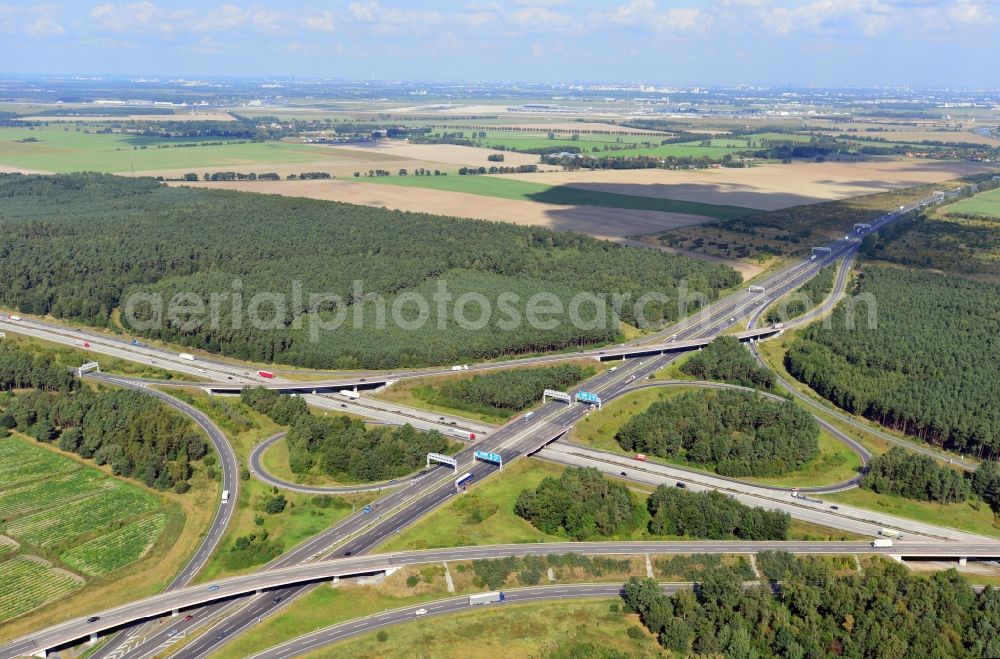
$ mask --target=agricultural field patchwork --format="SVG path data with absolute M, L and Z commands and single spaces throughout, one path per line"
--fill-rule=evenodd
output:
M 47 561 L 34 557 L 20 555 L 0 563 L 0 621 L 7 620 L 32 610 L 49 602 L 69 594 L 82 587 L 84 583 L 82 579 L 70 573 L 51 566 Z
M 133 486 L 122 484 L 93 495 L 36 513 L 16 520 L 6 526 L 5 532 L 15 538 L 39 547 L 47 548 L 98 530 L 109 524 L 155 509 L 158 505 L 153 497 Z
M 141 558 L 149 549 L 156 540 L 162 530 L 167 517 L 162 514 L 157 514 L 128 525 L 73 548 L 61 556 L 62 562 L 87 574 L 97 576 L 127 565 Z
M 140 560 L 156 542 L 165 527 L 167 515 L 158 511 L 160 504 L 155 497 L 139 488 L 16 436 L 0 440 L 0 614 L 0 622 L 20 615 L 74 592 L 85 585 L 85 579 L 73 571 L 96 578 Z
M 59 474 L 65 474 L 79 469 L 79 465 L 52 452 L 39 449 L 24 442 L 18 441 L 0 441 L 0 482 L 4 487 L 4 492 L 20 484 L 42 479 L 49 479 Z

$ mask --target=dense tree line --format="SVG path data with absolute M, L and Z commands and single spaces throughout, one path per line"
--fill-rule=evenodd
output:
M 970 488 L 962 474 L 950 468 L 940 465 L 930 457 L 909 452 L 900 447 L 894 447 L 884 454 L 876 456 L 870 461 L 868 471 L 860 482 L 861 487 L 880 493 L 896 494 L 918 500 L 945 503 L 964 501 L 970 495 Z
M 775 377 L 772 371 L 760 365 L 737 338 L 729 336 L 719 336 L 697 353 L 688 358 L 681 366 L 681 371 L 700 379 L 720 381 L 760 389 L 774 389 Z
M 863 296 L 838 303 L 828 323 L 810 325 L 795 338 L 784 358 L 790 373 L 839 407 L 948 449 L 990 457 L 1000 452 L 1000 378 L 996 377 L 1000 354 L 1000 287 L 939 274 L 869 266 L 863 269 L 854 286 L 853 294 Z
M 75 453 L 100 465 L 109 464 L 116 475 L 136 478 L 151 487 L 162 489 L 178 486 L 178 491 L 186 490 L 186 481 L 192 474 L 191 463 L 208 456 L 208 445 L 201 432 L 194 428 L 188 418 L 166 407 L 156 399 L 140 392 L 128 390 L 93 391 L 83 389 L 70 393 L 30 391 L 14 397 L 0 416 L 0 426 L 13 427 L 43 442 L 55 442 L 60 449 Z
M 693 492 L 689 489 L 660 485 L 647 500 L 647 508 L 651 518 L 648 530 L 657 535 L 681 536 L 700 539 L 787 540 L 791 517 L 785 512 L 747 506 L 718 491 Z
M 594 374 L 594 369 L 581 367 L 575 364 L 566 364 L 552 367 L 505 370 L 446 382 L 440 386 L 438 400 L 442 402 L 455 401 L 461 404 L 468 404 L 502 410 L 515 411 L 522 410 L 540 401 L 545 389 L 566 389 Z
M 0 391 L 13 389 L 32 388 L 48 391 L 69 391 L 79 388 L 79 382 L 70 371 L 54 363 L 51 356 L 37 356 L 8 344 L 0 343 Z
M 452 444 L 437 431 L 419 432 L 408 424 L 400 427 L 379 426 L 367 427 L 363 421 L 345 416 L 324 417 L 308 414 L 297 417 L 287 435 L 290 467 L 295 474 L 304 475 L 316 466 L 320 471 L 338 480 L 376 481 L 395 478 L 409 474 L 425 463 L 426 453 L 433 452 L 446 454 L 452 452 Z
M 1000 513 L 1000 464 L 995 461 L 983 461 L 973 475 L 971 485 L 973 491 L 996 512 Z
M 0 292 L 0 304 L 101 326 L 112 325 L 111 314 L 133 301 L 121 318 L 128 331 L 254 361 L 276 361 L 320 368 L 387 368 L 500 357 L 612 341 L 618 336 L 611 294 L 634 300 L 654 289 L 672 299 L 681 281 L 711 301 L 741 278 L 732 268 L 656 251 L 628 248 L 572 233 L 305 199 L 227 191 L 167 187 L 149 179 L 80 174 L 51 176 L 0 175 L 0 277 L 6 284 Z M 556 295 L 564 311 L 576 293 L 595 292 L 608 304 L 581 306 L 581 317 L 599 321 L 591 324 L 571 323 L 568 313 L 554 315 L 555 327 L 525 322 L 528 298 L 541 293 Z M 443 282 L 454 301 L 466 293 L 483 293 L 492 308 L 485 328 L 458 321 L 452 304 L 441 313 L 433 297 Z M 676 319 L 677 304 L 647 305 L 646 316 L 652 324 Z M 429 316 L 416 329 L 393 321 L 393 305 L 408 322 L 421 315 L 413 293 L 429 303 Z M 171 300 L 191 300 L 200 300 L 202 312 L 169 314 Z M 250 323 L 250 302 L 259 294 L 269 294 L 256 310 L 262 324 Z M 618 309 L 624 322 L 636 322 L 633 306 L 627 302 Z M 466 317 L 478 318 L 476 305 L 468 305 Z
M 694 591 L 682 590 L 668 597 L 653 579 L 630 578 L 623 593 L 626 610 L 638 612 L 644 625 L 655 634 L 663 646 L 680 656 L 780 657 L 792 659 L 835 656 L 872 658 L 933 657 L 1000 657 L 1000 592 L 990 586 L 978 595 L 955 570 L 924 576 L 912 574 L 904 565 L 878 559 L 860 574 L 837 575 L 829 564 L 816 559 L 791 559 L 775 595 L 770 585 L 745 587 L 739 575 L 723 568 L 708 572 Z
M 419 432 L 408 424 L 398 428 L 385 426 L 369 428 L 360 420 L 346 416 L 320 417 L 312 414 L 301 397 L 283 395 L 274 390 L 258 387 L 242 389 L 241 400 L 251 408 L 266 415 L 278 424 L 291 426 L 286 438 L 288 445 L 290 469 L 296 474 L 303 475 L 315 469 L 336 479 L 367 481 L 391 479 L 408 474 L 421 465 L 429 452 L 450 453 L 453 445 L 437 431 Z
M 514 510 L 517 515 L 527 520 L 544 533 L 553 534 L 564 533 L 574 539 L 581 540 L 596 537 L 606 537 L 624 533 L 638 526 L 637 515 L 641 510 L 633 494 L 625 485 L 607 479 L 595 468 L 571 468 L 564 469 L 559 478 L 547 477 L 533 490 L 527 489 L 521 492 L 516 501 Z
M 252 409 L 265 415 L 279 425 L 291 425 L 301 415 L 309 414 L 309 410 L 303 398 L 296 396 L 282 395 L 276 390 L 259 387 L 244 387 L 241 392 L 241 401 Z
M 810 414 L 791 401 L 776 401 L 745 391 L 719 390 L 696 390 L 655 402 L 645 411 L 634 416 L 619 429 L 615 437 L 622 449 L 681 460 L 714 469 L 717 473 L 728 476 L 772 476 L 784 474 L 801 466 L 818 455 L 819 426 Z
M 791 294 L 783 301 L 768 311 L 765 319 L 766 323 L 780 323 L 802 315 L 821 304 L 833 289 L 834 279 L 837 269 L 835 263 L 820 270 L 805 284 Z

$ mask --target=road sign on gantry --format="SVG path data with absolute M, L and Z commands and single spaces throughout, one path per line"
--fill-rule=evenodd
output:
M 479 451 L 475 451 L 473 458 L 497 464 L 498 464 L 502 470 L 502 458 L 500 454 L 492 452 Z
M 576 393 L 576 400 L 583 403 L 597 405 L 600 409 L 601 405 L 601 399 L 596 394 L 582 390 Z
M 567 393 L 549 389 L 545 389 L 543 392 L 543 402 L 548 398 L 550 398 L 568 403 L 571 403 L 571 396 Z
M 429 467 L 432 461 L 447 465 L 457 470 L 457 461 L 453 458 L 446 455 L 435 453 L 427 453 L 427 467 Z
M 86 373 L 95 370 L 100 373 L 99 362 L 89 362 L 82 365 L 78 368 L 78 376 L 81 377 Z

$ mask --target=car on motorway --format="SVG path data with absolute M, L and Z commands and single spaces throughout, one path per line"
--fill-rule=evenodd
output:
M 208 591 L 211 592 L 218 591 L 220 587 L 217 585 L 212 585 L 208 587 Z
M 92 616 L 87 619 L 87 623 L 92 623 L 96 622 L 100 620 L 100 616 Z
M 677 488 L 686 489 L 687 487 L 685 483 L 678 481 L 675 485 Z
M 831 505 L 833 506 L 830 506 L 831 510 L 839 510 L 839 506 L 835 505 Z
M 609 372 L 613 372 L 617 370 L 618 368 L 617 366 L 609 369 Z
M 272 598 L 272 603 L 275 604 L 279 603 L 282 601 L 282 597 L 281 596 L 277 596 Z
M 176 628 L 171 628 L 173 629 L 168 630 L 167 635 L 168 637 L 172 637 L 178 633 L 178 629 Z
M 340 406 L 341 408 L 345 408 L 348 406 L 345 404 L 341 403 Z
M 635 455 L 634 459 L 638 461 L 646 461 L 648 457 L 644 454 L 639 453 Z
M 193 613 L 188 615 L 186 615 L 183 620 L 185 621 L 189 621 L 193 619 L 194 617 Z
M 415 615 L 418 616 L 426 615 L 427 613 L 427 609 L 423 608 L 421 608 L 415 611 Z
M 622 476 L 627 476 L 627 472 L 623 471 L 621 471 L 620 474 Z
M 221 640 L 225 638 L 228 634 L 228 632 L 220 632 L 216 637 L 217 640 Z

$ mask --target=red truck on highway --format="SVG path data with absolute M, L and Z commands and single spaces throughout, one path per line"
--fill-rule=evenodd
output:
M 271 372 L 262 370 L 258 370 L 257 372 L 258 376 L 266 378 L 272 379 L 276 376 Z

